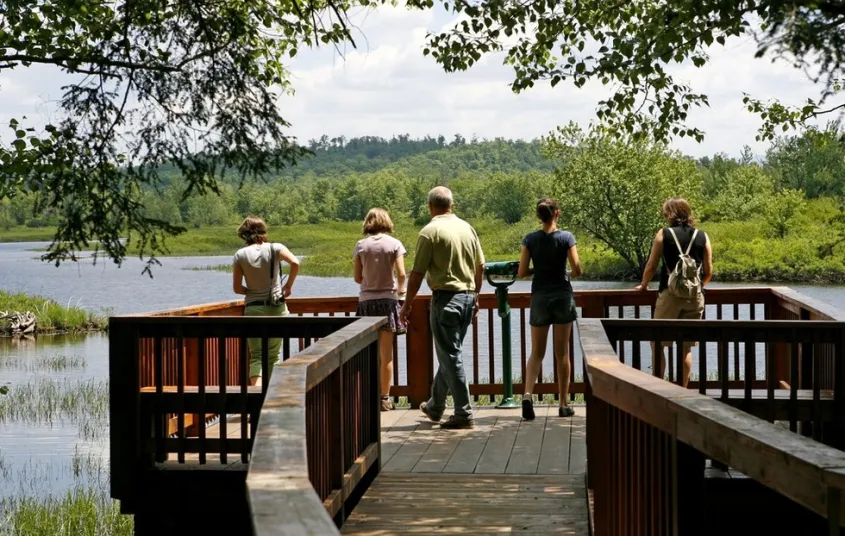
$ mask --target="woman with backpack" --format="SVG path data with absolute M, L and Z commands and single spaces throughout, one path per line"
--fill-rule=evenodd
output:
M 656 270 L 658 261 L 662 258 L 658 295 L 653 315 L 654 319 L 701 319 L 705 308 L 703 288 L 712 278 L 712 248 L 707 234 L 695 228 L 695 222 L 690 205 L 683 197 L 675 196 L 665 201 L 662 208 L 662 214 L 669 226 L 658 231 L 653 242 L 650 255 L 643 273 L 642 282 L 634 289 L 645 291 Z M 692 362 L 691 348 L 696 343 L 684 342 L 683 384 L 685 388 L 689 381 Z M 659 378 L 664 376 L 665 360 L 661 347 L 659 357 L 653 365 Z M 662 346 L 669 346 L 671 342 L 664 342 Z

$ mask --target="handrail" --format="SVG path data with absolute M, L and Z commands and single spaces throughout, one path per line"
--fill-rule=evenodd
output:
M 722 462 L 824 517 L 837 526 L 842 524 L 845 505 L 845 453 L 794 433 L 703 395 L 639 371 L 621 363 L 606 334 L 601 319 L 579 319 L 578 324 L 580 342 L 592 396 L 654 427 L 712 459 Z
M 778 297 L 802 305 L 806 303 L 821 314 L 830 311 L 836 311 L 833 307 L 806 297 L 786 287 L 736 287 L 732 286 L 707 289 L 707 304 L 734 303 L 729 298 L 736 295 L 746 295 L 758 294 L 761 299 L 768 297 L 774 290 Z M 292 312 L 355 312 L 358 300 L 357 296 L 288 298 L 287 303 Z M 615 301 L 613 305 L 653 304 L 656 294 L 654 289 L 644 292 L 631 289 L 575 289 L 574 294 L 579 306 L 583 302 L 606 297 L 623 298 L 622 302 Z M 135 317 L 154 316 L 191 316 L 216 311 L 243 307 L 244 299 L 235 299 L 167 309 L 162 311 L 126 314 L 121 316 Z M 483 291 L 479 297 L 480 307 L 495 309 L 497 304 L 495 293 Z M 529 302 L 531 293 L 526 291 L 513 291 L 508 294 L 511 305 Z M 423 301 L 430 300 L 430 294 L 423 292 L 416 299 Z
M 386 321 L 380 318 L 361 318 L 325 338 L 281 364 L 273 374 L 260 415 L 246 482 L 254 533 L 261 535 L 314 535 L 337 534 L 336 524 L 317 495 L 309 478 L 306 415 L 306 396 L 311 390 L 364 348 L 377 340 L 378 330 Z
M 845 321 L 845 312 L 844 312 L 829 304 L 807 296 L 787 287 L 771 287 L 771 293 L 777 298 L 792 305 L 797 308 L 808 312 L 813 320 L 830 320 Z
M 398 397 L 406 397 L 412 408 L 427 399 L 434 376 L 434 352 L 428 320 L 429 294 L 421 294 L 410 316 L 407 336 L 396 339 L 394 350 L 395 367 L 392 394 Z M 493 293 L 482 293 L 479 299 L 481 314 L 476 317 L 466 341 L 468 348 L 466 359 L 469 372 L 470 393 L 475 397 L 494 396 L 503 392 L 503 362 L 497 340 L 501 329 L 496 319 L 497 299 Z M 802 319 L 801 306 L 773 296 L 769 287 L 721 287 L 707 290 L 708 318 L 771 318 Z M 580 316 L 586 318 L 634 316 L 647 318 L 652 314 L 656 296 L 656 291 L 641 292 L 628 289 L 575 290 L 574 295 Z M 516 330 L 514 337 L 514 393 L 521 393 L 524 386 L 519 377 L 525 375 L 530 349 L 528 345 L 530 292 L 512 292 L 508 295 Z M 292 316 L 354 316 L 358 303 L 358 296 L 290 298 L 287 303 Z M 155 313 L 156 316 L 227 316 L 243 314 L 243 300 L 230 300 Z M 535 393 L 542 395 L 557 393 L 556 367 L 544 367 L 543 375 L 535 386 Z M 585 386 L 580 377 L 580 367 L 575 365 L 574 338 L 570 342 L 570 392 L 572 396 L 584 392 Z M 294 350 L 302 349 L 309 341 L 300 339 Z M 399 371 L 405 371 L 406 381 L 401 380 Z

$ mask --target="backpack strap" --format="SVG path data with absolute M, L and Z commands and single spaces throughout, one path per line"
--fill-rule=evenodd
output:
M 671 227 L 668 227 L 668 229 L 673 238 L 676 245 L 679 253 L 683 251 L 681 246 L 676 235 L 674 231 Z
M 694 229 L 694 231 L 687 249 L 685 253 L 688 256 L 698 232 L 698 229 Z M 679 245 L 679 249 L 680 251 L 680 247 Z M 677 242 L 677 237 L 676 240 Z

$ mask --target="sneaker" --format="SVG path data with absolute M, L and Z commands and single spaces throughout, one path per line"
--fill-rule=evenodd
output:
M 441 429 L 469 429 L 474 428 L 474 419 L 470 418 L 458 418 L 453 415 L 446 421 L 441 423 L 440 426 Z
M 563 406 L 565 407 L 559 407 L 559 417 L 571 417 L 575 415 L 574 409 L 568 406 Z
M 522 418 L 526 420 L 535 420 L 535 414 L 533 406 L 533 401 L 530 397 L 528 398 L 523 398 L 522 403 Z
M 382 412 L 389 411 L 393 410 L 394 408 L 393 404 L 389 397 L 382 397 L 380 402 L 381 410 Z
M 440 422 L 442 415 L 436 416 L 432 411 L 427 408 L 427 402 L 422 402 L 420 405 L 420 409 L 426 416 L 430 420 L 434 422 Z

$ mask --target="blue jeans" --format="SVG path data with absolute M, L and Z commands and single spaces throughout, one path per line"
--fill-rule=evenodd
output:
M 470 403 L 469 392 L 462 360 L 462 344 L 474 314 L 475 298 L 473 294 L 442 291 L 433 293 L 430 314 L 430 324 L 434 340 L 439 367 L 434 379 L 431 397 L 426 405 L 433 415 L 440 416 L 445 411 L 447 394 L 451 392 L 454 402 L 456 419 L 472 419 L 473 411 Z

